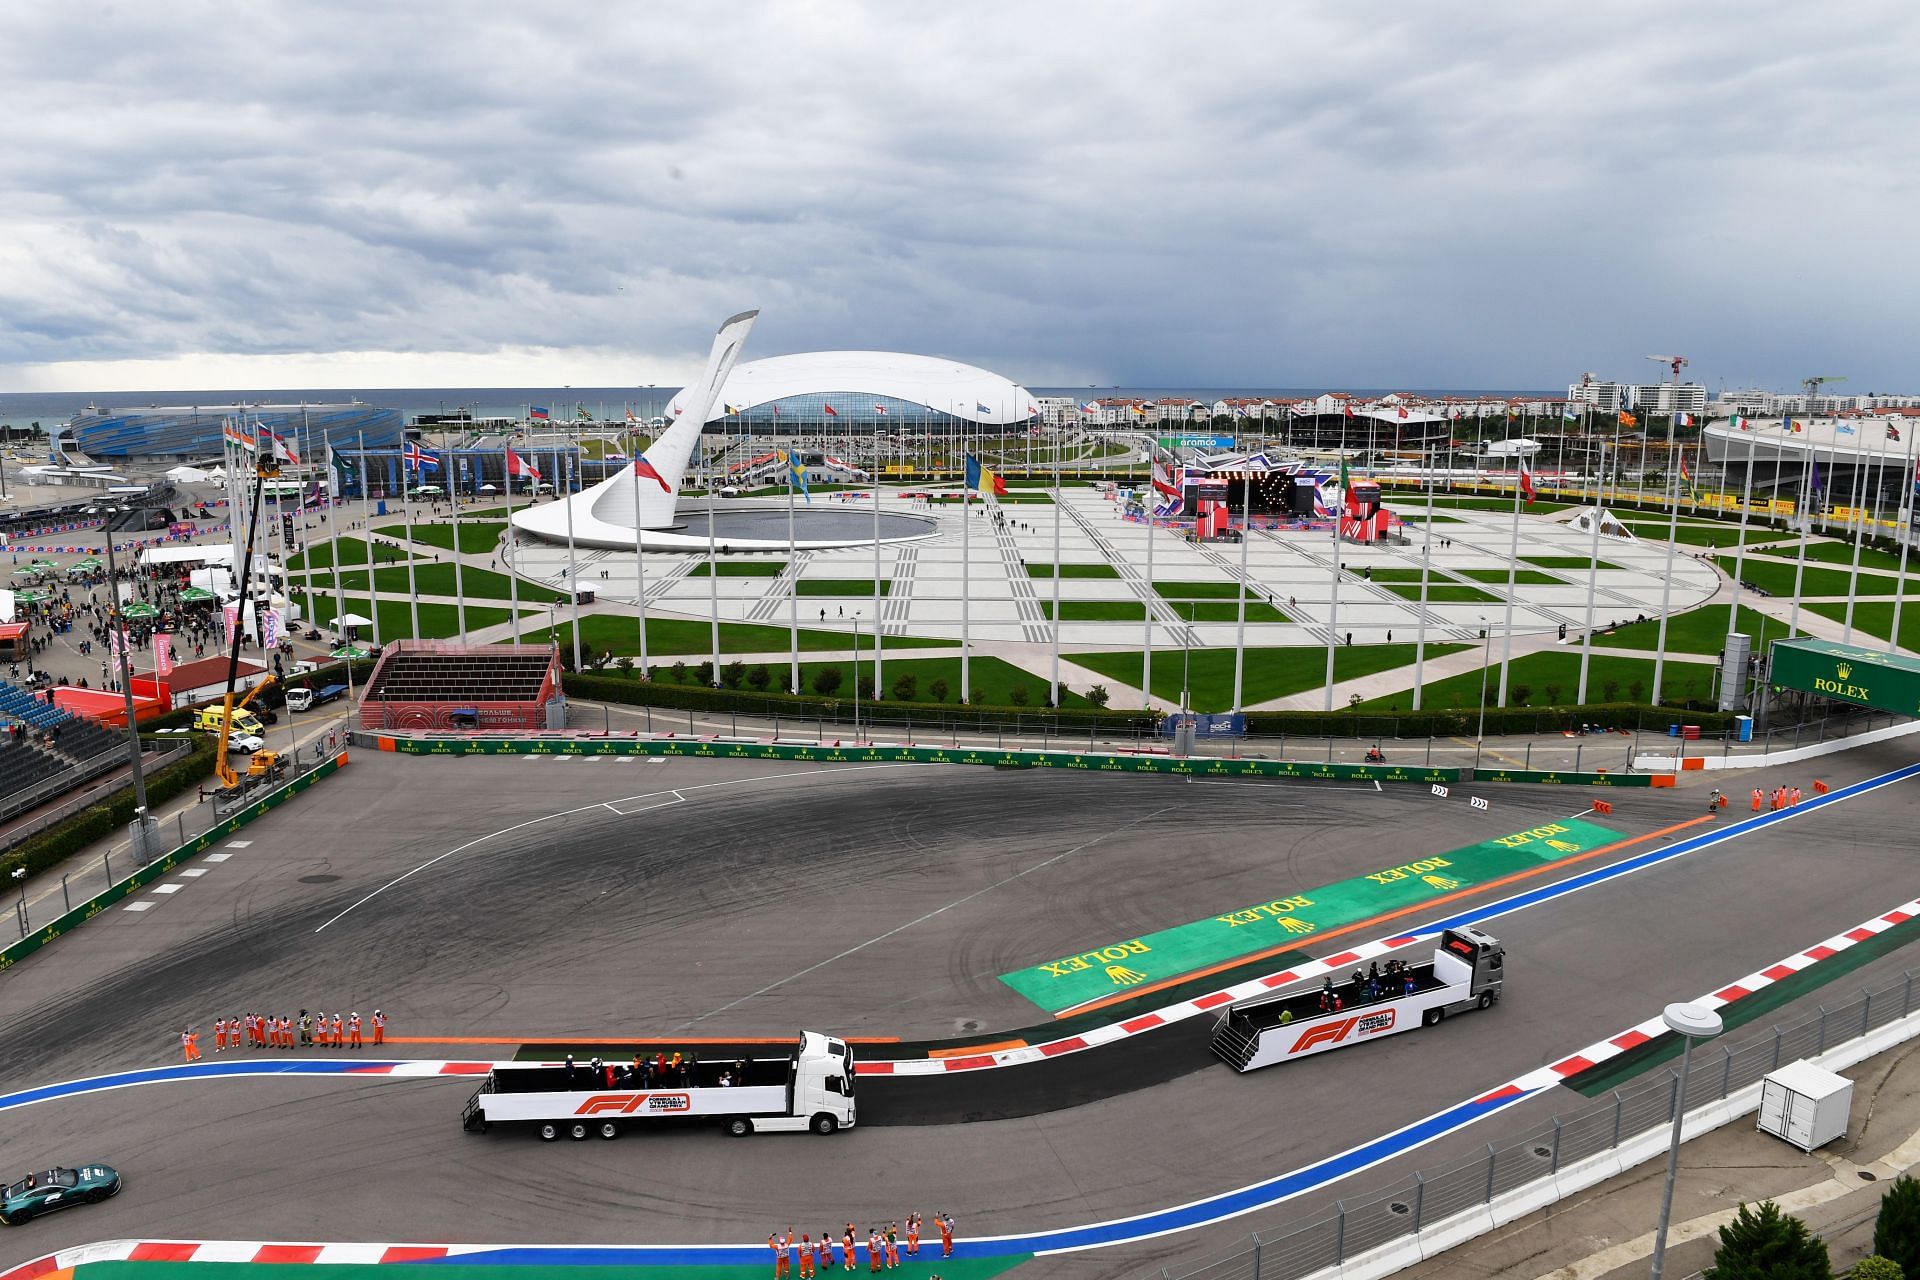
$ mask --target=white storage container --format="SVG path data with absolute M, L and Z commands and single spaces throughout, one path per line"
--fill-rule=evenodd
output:
M 1808 1152 L 1846 1134 L 1854 1082 L 1802 1060 L 1785 1065 L 1764 1077 L 1758 1115 L 1758 1128 Z

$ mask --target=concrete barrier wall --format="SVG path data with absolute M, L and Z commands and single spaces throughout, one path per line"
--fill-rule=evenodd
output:
M 1890 726 L 1858 735 L 1786 750 L 1759 754 L 1729 754 L 1722 756 L 1703 754 L 1683 758 L 1672 756 L 1636 756 L 1632 766 L 1637 770 L 1672 773 L 1683 769 L 1725 770 L 1772 767 L 1830 755 L 1856 748 L 1920 733 L 1920 719 L 1910 723 Z

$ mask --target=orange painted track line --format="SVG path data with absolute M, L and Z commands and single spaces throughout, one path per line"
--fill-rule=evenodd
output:
M 1459 900 L 1624 849 L 1713 820 L 1712 816 L 1702 816 L 1551 862 L 1512 873 L 1484 883 L 1375 916 L 1313 936 L 1313 942 L 1334 938 Z M 1252 962 L 1299 950 L 1299 944 L 1282 944 L 1262 951 L 1245 955 L 1064 1010 L 1054 1015 L 1055 1020 L 1075 1017 Z
M 1028 1041 L 1016 1038 L 1003 1041 L 946 1048 L 933 1048 L 928 1051 L 928 1058 L 937 1058 L 988 1053 L 1027 1047 Z
M 700 1045 L 735 1044 L 793 1044 L 793 1037 L 709 1037 L 612 1035 L 602 1036 L 582 1035 L 562 1037 L 466 1036 L 386 1036 L 383 1044 L 438 1045 Z M 852 1044 L 891 1044 L 900 1042 L 899 1036 L 839 1037 Z

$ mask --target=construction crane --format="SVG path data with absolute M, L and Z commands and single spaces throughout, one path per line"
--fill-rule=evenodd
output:
M 238 567 L 240 603 L 235 616 L 229 652 L 228 675 L 214 769 L 224 792 L 232 793 L 239 790 L 243 781 L 227 760 L 234 714 L 272 681 L 270 677 L 250 691 L 236 707 L 235 698 L 239 655 L 244 634 L 248 603 L 254 603 L 255 620 L 258 626 L 258 605 L 253 599 L 251 570 L 260 515 L 263 481 L 280 476 L 278 460 L 271 445 L 262 447 L 256 434 L 254 451 L 255 477 L 243 557 Z M 247 777 L 254 778 L 269 774 L 279 762 L 274 753 L 255 753 L 269 757 L 257 766 L 250 761 Z
M 1815 414 L 1814 399 L 1822 386 L 1848 380 L 1845 375 L 1839 376 L 1815 376 L 1802 379 L 1802 385 L 1806 400 L 1805 409 L 1810 418 Z

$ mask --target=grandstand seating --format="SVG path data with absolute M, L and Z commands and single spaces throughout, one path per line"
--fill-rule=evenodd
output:
M 39 700 L 30 693 L 6 681 L 0 681 L 0 719 L 19 720 L 36 729 L 48 729 L 73 719 L 72 714 L 63 709 Z
M 364 695 L 366 701 L 425 702 L 531 702 L 539 698 L 552 663 L 552 651 L 501 648 L 462 652 L 395 650 L 388 653 Z
M 0 734 L 0 801 L 23 792 L 74 767 L 71 761 L 24 738 L 17 743 Z

